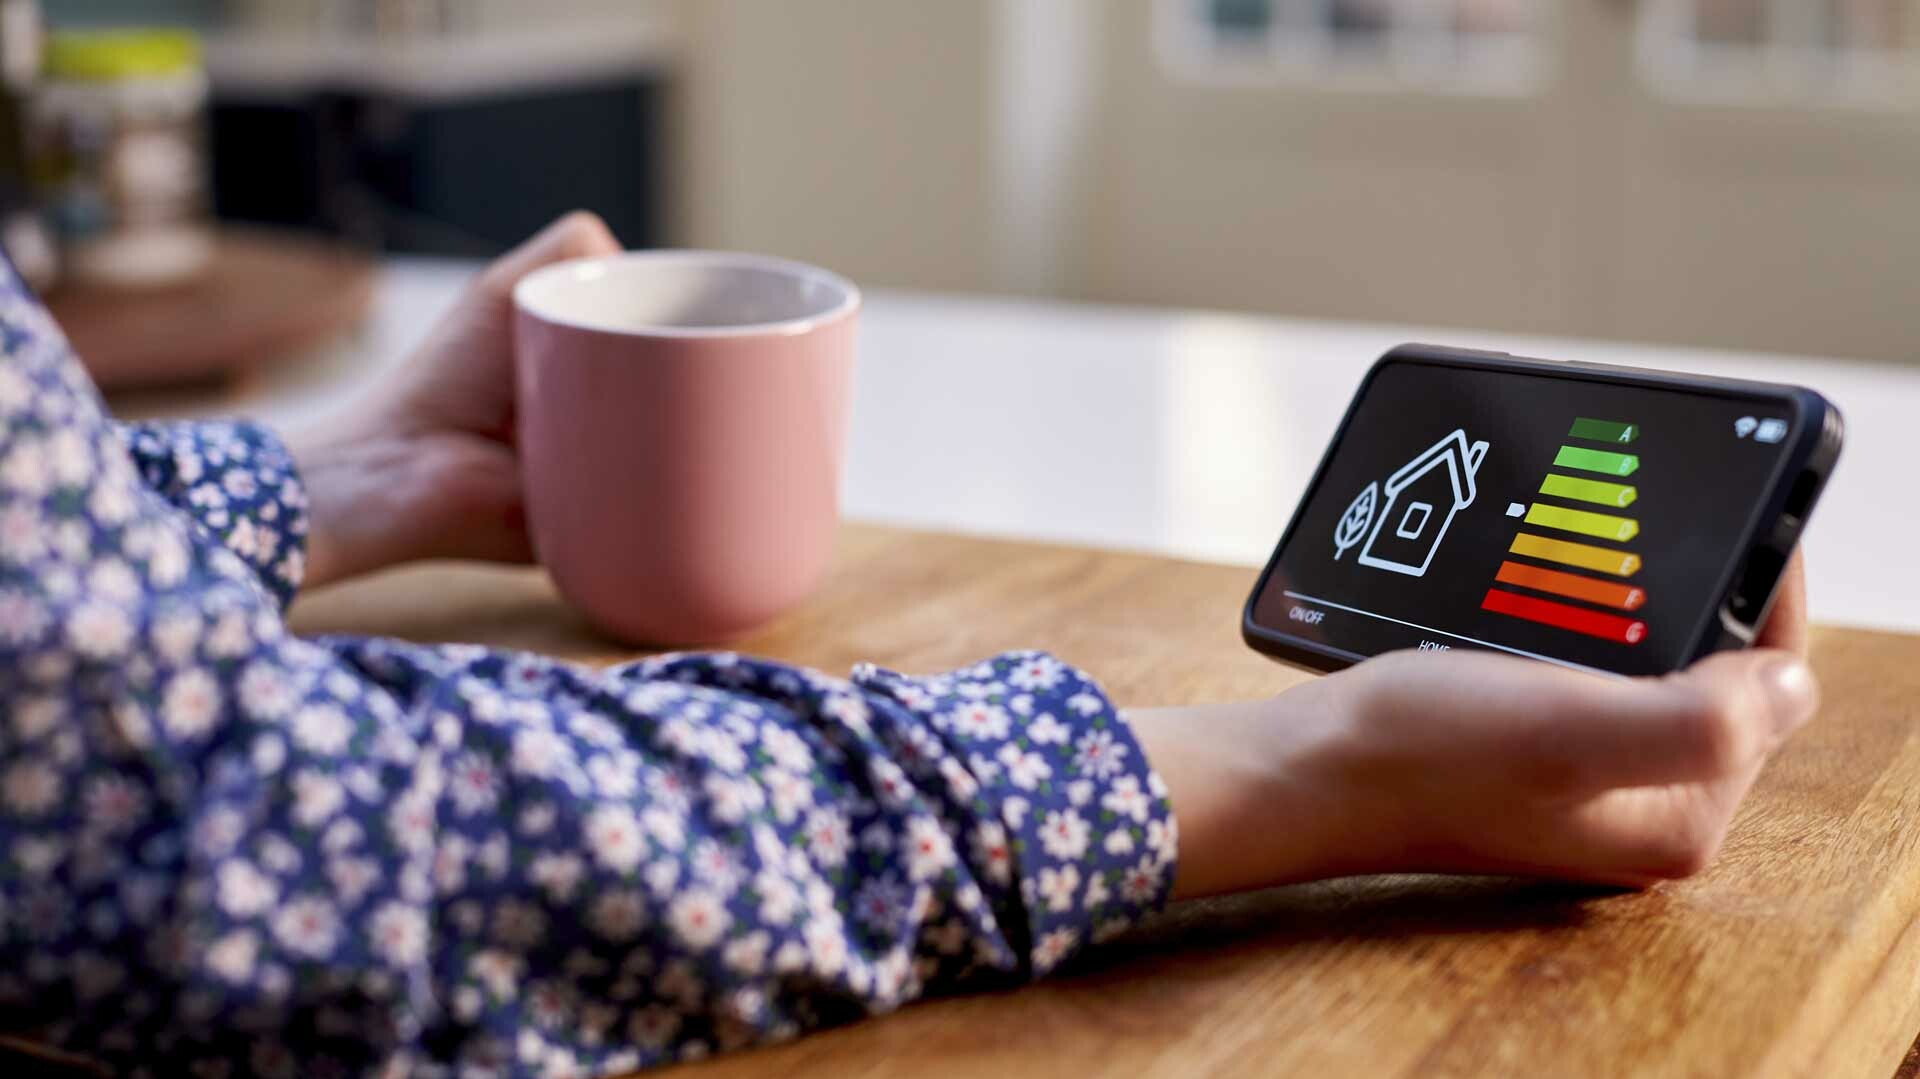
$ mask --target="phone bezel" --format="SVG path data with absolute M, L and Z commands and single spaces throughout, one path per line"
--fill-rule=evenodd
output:
M 1747 646 L 1770 612 L 1782 570 L 1829 479 L 1845 439 L 1840 412 L 1820 394 L 1805 387 L 1572 361 L 1559 361 L 1425 344 L 1406 344 L 1394 348 L 1374 362 L 1355 391 L 1289 521 L 1242 609 L 1242 637 L 1251 648 L 1288 663 L 1324 673 L 1339 670 L 1370 658 L 1260 624 L 1255 619 L 1256 606 L 1295 535 L 1305 509 L 1346 436 L 1356 410 L 1374 379 L 1391 365 L 1406 364 L 1548 377 L 1766 402 L 1793 410 L 1791 438 L 1766 492 L 1742 527 L 1739 555 L 1717 570 L 1716 603 L 1695 618 L 1680 667 L 1714 652 Z M 1765 597 L 1749 620 L 1731 610 L 1735 589 L 1751 592 L 1764 583 Z M 1777 556 L 1780 567 L 1766 581 L 1744 579 L 1761 552 Z M 1786 504 L 1802 474 L 1815 476 L 1798 515 L 1786 513 Z

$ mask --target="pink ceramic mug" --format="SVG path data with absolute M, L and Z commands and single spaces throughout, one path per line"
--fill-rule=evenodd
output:
M 533 546 L 562 593 L 604 631 L 627 641 L 670 644 L 724 640 L 759 626 L 798 603 L 816 587 L 826 568 L 834 538 L 859 292 L 844 278 L 803 264 L 764 256 L 702 251 L 649 251 L 554 264 L 525 277 L 515 288 L 519 444 Z

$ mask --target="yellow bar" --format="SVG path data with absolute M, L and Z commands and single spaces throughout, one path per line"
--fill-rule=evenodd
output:
M 1525 518 L 1526 523 L 1578 533 L 1616 542 L 1626 542 L 1638 534 L 1637 521 L 1633 519 L 1556 506 L 1535 503 L 1530 506 Z
M 1641 567 L 1643 562 L 1636 554 L 1543 537 L 1525 533 L 1518 533 L 1510 546 L 1510 552 L 1517 555 L 1555 562 L 1623 577 L 1633 576 Z
M 1551 496 L 1622 508 L 1629 506 L 1637 499 L 1637 489 L 1632 486 L 1550 473 L 1545 477 L 1539 492 Z

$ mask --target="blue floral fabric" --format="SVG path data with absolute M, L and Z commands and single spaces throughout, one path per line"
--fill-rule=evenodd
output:
M 660 656 L 601 671 L 482 647 L 290 636 L 281 613 L 300 581 L 305 498 L 288 453 L 262 428 L 236 423 L 123 427 L 111 422 L 48 315 L 8 273 L 0 288 L 0 944 L 0 1021 L 131 1074 L 310 1076 L 365 1074 L 596 1075 L 707 1055 L 878 1012 L 963 984 L 1039 975 L 1161 905 L 1178 843 L 1164 788 L 1111 704 L 1085 675 L 1042 653 L 1013 653 L 932 678 L 858 667 L 849 680 L 726 653 Z

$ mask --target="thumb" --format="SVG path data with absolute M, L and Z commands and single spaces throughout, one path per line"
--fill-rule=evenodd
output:
M 512 410 L 511 333 L 514 288 L 529 272 L 569 259 L 619 253 L 621 246 L 604 222 L 591 212 L 577 211 L 559 219 L 493 263 L 471 285 L 416 352 L 416 360 L 398 374 L 392 388 L 367 410 L 379 432 L 437 430 L 478 433 L 496 441 L 510 442 Z
M 620 243 L 599 215 L 582 210 L 565 215 L 490 265 L 481 278 L 479 292 L 486 303 L 500 305 L 510 304 L 514 287 L 526 275 L 547 265 L 571 259 L 616 254 L 623 250 Z
M 1673 683 L 1699 693 L 1727 714 L 1765 716 L 1765 731 L 1776 745 L 1813 717 L 1819 705 L 1818 684 L 1807 662 L 1793 652 L 1771 648 L 1714 654 L 1668 679 Z

